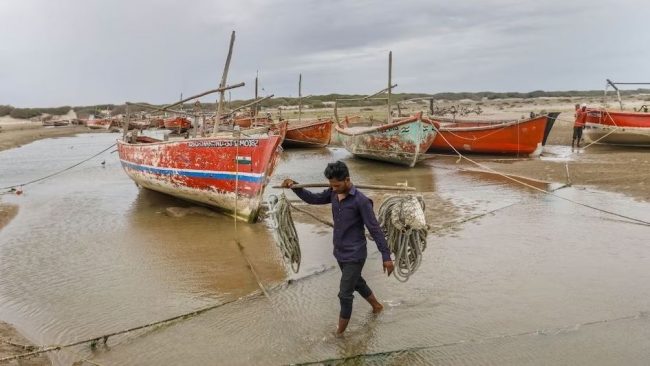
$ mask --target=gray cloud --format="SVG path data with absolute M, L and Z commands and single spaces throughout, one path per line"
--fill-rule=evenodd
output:
M 394 60 L 394 80 L 402 92 L 475 91 L 483 90 L 506 91 L 600 89 L 606 77 L 622 80 L 638 80 L 647 78 L 650 36 L 644 18 L 650 6 L 643 0 L 603 1 L 466 0 L 453 2 L 429 1 L 325 1 L 301 0 L 179 1 L 147 1 L 23 0 L 0 2 L 0 104 L 31 106 L 77 105 L 135 100 L 162 103 L 216 86 L 223 68 L 230 30 L 238 31 L 229 81 L 246 81 L 248 86 L 233 92 L 233 98 L 247 98 L 252 95 L 254 74 L 259 70 L 261 84 L 267 94 L 296 95 L 298 74 L 302 72 L 304 93 L 370 93 L 386 86 L 387 52 L 392 49 Z

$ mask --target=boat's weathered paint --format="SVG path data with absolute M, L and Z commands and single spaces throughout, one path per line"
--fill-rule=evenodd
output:
M 537 156 L 541 153 L 546 130 L 548 117 L 544 115 L 530 119 L 506 121 L 460 120 L 451 120 L 436 118 L 425 119 L 438 126 L 439 131 L 431 146 L 430 150 L 445 151 L 451 151 L 455 150 L 466 152 L 492 154 L 523 154 L 531 156 Z
M 335 128 L 344 147 L 355 156 L 413 167 L 417 162 L 421 161 L 436 136 L 436 131 L 431 123 L 423 122 L 420 114 L 387 124 L 373 127 L 343 127 L 336 125 Z
M 112 119 L 88 119 L 85 124 L 88 128 L 93 129 L 104 129 L 108 130 L 109 129 L 117 124 L 117 121 Z
M 191 121 L 188 119 L 184 117 L 172 117 L 174 118 L 165 119 L 164 122 L 164 128 L 172 130 L 176 132 L 184 132 L 188 130 L 191 126 Z
M 251 127 L 262 126 L 267 125 L 272 123 L 271 118 L 259 116 L 256 117 L 246 116 L 243 117 L 239 117 L 234 119 L 233 124 L 245 128 Z
M 158 141 L 147 143 L 129 143 L 118 140 L 118 151 L 122 165 L 126 173 L 140 186 L 181 198 L 211 206 L 245 221 L 253 222 L 258 214 L 263 192 L 276 165 L 280 149 L 280 135 L 266 135 L 259 137 L 247 137 L 243 135 L 237 139 L 231 135 L 226 137 L 195 138 L 170 141 Z
M 283 143 L 283 147 L 323 147 L 329 144 L 331 137 L 333 123 L 331 119 L 306 121 L 299 124 L 290 124 L 288 127 L 285 139 Z
M 584 135 L 587 141 L 608 144 L 638 146 L 650 146 L 650 113 L 638 112 L 615 111 L 604 109 L 588 109 Z

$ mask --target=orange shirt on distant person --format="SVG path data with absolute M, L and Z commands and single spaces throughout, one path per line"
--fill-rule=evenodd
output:
M 586 123 L 587 114 L 586 110 L 579 110 L 577 111 L 576 112 L 576 116 L 575 120 L 574 127 L 584 127 Z

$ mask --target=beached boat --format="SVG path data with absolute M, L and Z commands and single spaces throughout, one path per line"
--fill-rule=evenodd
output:
M 637 146 L 650 146 L 650 113 L 642 112 L 618 111 L 603 109 L 589 108 L 587 111 L 586 125 L 584 131 L 584 136 L 587 141 L 607 144 Z
M 438 129 L 438 133 L 429 150 L 446 151 L 456 150 L 466 152 L 492 154 L 523 154 L 531 156 L 540 156 L 545 140 L 551 129 L 547 127 L 550 120 L 555 121 L 557 114 L 553 112 L 552 117 L 544 115 L 528 119 L 507 121 L 463 120 L 456 120 L 432 117 L 423 119 L 434 124 Z
M 418 113 L 417 115 L 377 126 L 357 126 L 351 127 L 335 125 L 341 143 L 349 152 L 358 157 L 388 162 L 412 167 L 423 158 L 436 136 L 436 131 L 431 123 L 422 121 L 422 114 Z
M 175 132 L 180 133 L 185 132 L 192 127 L 191 121 L 187 118 L 183 117 L 175 117 L 169 118 L 164 120 L 164 127 Z
M 107 130 L 114 126 L 117 126 L 117 121 L 113 119 L 90 119 L 86 121 L 86 126 L 91 129 L 105 129 Z
M 134 142 L 118 141 L 118 152 L 123 168 L 128 176 L 140 186 L 187 200 L 211 206 L 245 221 L 252 222 L 257 218 L 264 190 L 275 167 L 280 151 L 280 136 L 266 133 L 248 136 L 243 134 L 238 137 L 232 134 L 209 137 L 163 141 L 140 135 Z
M 300 122 L 302 123 L 290 124 L 287 128 L 286 136 L 282 147 L 323 147 L 329 144 L 331 137 L 333 123 L 331 119 L 317 119 L 319 120 L 306 121 Z
M 118 141 L 118 152 L 122 166 L 128 176 L 140 186 L 176 197 L 213 207 L 244 221 L 253 222 L 257 218 L 262 200 L 263 192 L 275 168 L 281 149 L 282 136 L 273 132 L 270 126 L 240 131 L 238 126 L 229 131 L 219 132 L 219 126 L 214 126 L 211 136 L 198 137 L 198 127 L 189 132 L 184 138 L 177 137 L 169 140 L 161 140 L 146 136 L 139 136 L 138 131 L 124 132 L 122 139 Z M 224 91 L 243 86 L 244 82 L 227 87 L 226 80 L 235 37 L 234 31 L 231 36 L 229 52 L 219 88 L 195 95 L 164 107 L 157 107 L 127 102 L 127 106 L 134 105 L 162 112 L 173 107 L 215 92 L 220 92 L 217 116 L 221 116 L 224 102 Z M 186 120 L 188 128 L 192 127 L 187 118 L 174 118 L 177 124 L 172 126 L 182 128 Z M 192 115 L 181 111 L 177 113 Z M 201 134 L 208 132 L 202 129 Z M 129 117 L 127 108 L 127 121 Z

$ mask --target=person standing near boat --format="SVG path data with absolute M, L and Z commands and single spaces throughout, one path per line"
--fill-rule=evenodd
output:
M 587 112 L 586 110 L 587 106 L 583 103 L 580 107 L 577 103 L 576 106 L 575 120 L 574 125 L 572 143 L 572 152 L 575 144 L 578 149 L 580 148 L 580 142 L 582 137 L 582 133 L 586 123 Z
M 357 189 L 350 180 L 349 170 L 345 163 L 338 161 L 328 164 L 324 172 L 325 177 L 329 180 L 330 188 L 320 193 L 313 193 L 302 188 L 291 188 L 298 183 L 290 179 L 285 179 L 281 186 L 285 188 L 290 188 L 306 203 L 319 205 L 331 204 L 334 224 L 333 237 L 334 248 L 333 253 L 341 270 L 340 289 L 338 295 L 340 302 L 340 314 L 336 334 L 341 335 L 347 327 L 352 313 L 353 297 L 353 292 L 357 291 L 372 307 L 374 314 L 383 311 L 383 306 L 377 299 L 361 275 L 367 256 L 367 245 L 364 226 L 367 227 L 382 255 L 383 269 L 390 276 L 394 269 L 393 264 L 384 234 L 380 227 L 374 214 L 372 201 Z

